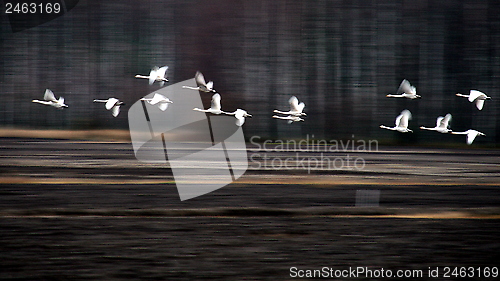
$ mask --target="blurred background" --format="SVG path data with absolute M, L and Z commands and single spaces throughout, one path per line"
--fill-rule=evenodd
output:
M 458 132 L 473 128 L 488 135 L 476 139 L 474 145 L 497 146 L 500 140 L 500 125 L 498 119 L 500 76 L 500 1 L 484 0 L 356 0 L 352 1 L 332 0 L 305 1 L 215 0 L 87 1 L 78 1 L 62 16 L 32 28 L 17 31 L 3 12 L 0 27 L 0 123 L 2 127 L 34 129 L 128 129 L 127 105 L 116 119 L 99 104 L 91 103 L 94 98 L 118 97 L 130 106 L 140 98 L 158 89 L 158 85 L 149 86 L 147 80 L 133 78 L 137 74 L 147 75 L 153 66 L 170 66 L 167 74 L 172 84 L 192 78 L 197 70 L 203 71 L 206 79 L 214 81 L 214 88 L 221 93 L 223 110 L 228 111 L 243 108 L 255 116 L 244 124 L 245 137 L 258 136 L 264 139 L 351 139 L 377 140 L 390 144 L 465 144 L 465 136 L 454 136 L 419 130 L 419 126 L 434 127 L 437 117 L 450 113 L 454 116 L 450 127 Z M 307 121 L 289 125 L 284 121 L 271 118 L 273 109 L 288 110 L 288 99 L 293 95 L 306 102 Z M 409 109 L 414 115 L 409 127 L 414 130 L 414 134 L 402 134 L 378 128 L 381 124 L 393 126 L 395 118 L 404 109 Z M 32 103 L 31 99 L 42 99 L 46 87 L 66 99 L 69 109 L 60 110 Z M 423 99 L 415 100 L 385 98 L 386 93 L 394 93 L 403 79 L 409 79 Z M 454 96 L 458 92 L 467 94 L 472 89 L 480 90 L 493 97 L 480 112 L 467 99 Z M 206 93 L 202 98 L 208 108 L 211 95 Z

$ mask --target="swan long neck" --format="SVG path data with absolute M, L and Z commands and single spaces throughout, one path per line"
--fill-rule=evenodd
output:
M 199 90 L 201 88 L 198 87 L 184 86 L 181 87 L 183 88 L 195 90 Z
M 432 128 L 421 126 L 420 129 L 429 130 L 436 130 L 436 128 Z
M 470 95 L 466 95 L 459 93 L 457 93 L 456 96 L 462 97 L 469 98 Z
M 281 114 L 289 114 L 289 112 L 285 112 L 277 110 L 274 110 L 273 112 Z
M 57 102 L 50 101 L 40 100 L 32 100 L 32 102 L 38 103 L 46 105 L 50 105 L 57 104 Z
M 391 130 L 395 131 L 396 129 L 391 127 L 383 126 L 385 125 L 380 125 L 380 128 Z

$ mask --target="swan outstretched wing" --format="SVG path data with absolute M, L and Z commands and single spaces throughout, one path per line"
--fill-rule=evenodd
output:
M 301 102 L 300 105 L 298 99 L 296 96 L 292 96 L 289 100 L 290 107 L 292 112 L 302 112 L 305 106 L 304 102 Z
M 484 93 L 477 90 L 472 90 L 471 89 L 470 94 L 468 98 L 469 102 L 473 102 L 479 98 L 480 97 L 486 97 L 486 95 Z
M 161 111 L 164 111 L 168 108 L 169 104 L 170 103 L 164 102 L 166 103 L 162 103 L 158 104 L 158 106 Z
M 152 85 L 156 79 L 157 77 L 157 73 L 159 70 L 160 69 L 156 66 L 150 71 L 149 80 L 149 85 Z
M 452 116 L 449 112 L 448 115 L 447 113 L 442 121 L 442 125 L 440 125 L 444 128 L 449 128 L 450 125 L 449 124 L 452 119 Z
M 165 78 L 166 71 L 168 70 L 168 66 L 164 66 L 160 68 L 159 69 L 156 74 L 157 74 L 157 77 L 161 78 Z
M 452 117 L 452 115 L 448 113 L 448 114 L 445 115 L 445 117 L 440 116 L 437 118 L 437 122 L 436 127 L 444 128 L 445 129 L 449 127 L 449 122 L 451 121 Z
M 44 96 L 44 100 L 49 101 L 57 102 L 57 98 L 56 100 L 54 93 L 49 89 L 46 89 Z
M 395 125 L 398 126 L 399 126 L 403 117 L 403 114 L 401 114 L 397 116 L 395 121 Z
M 239 114 L 237 115 L 241 114 L 241 116 L 246 117 L 252 117 L 252 115 L 248 114 L 249 113 L 245 110 L 241 109 L 237 109 L 236 114 Z
M 234 113 L 234 115 L 236 119 L 236 125 L 241 127 L 245 122 L 245 117 L 249 115 L 248 114 L 245 110 L 239 109 L 237 109 Z
M 157 93 L 155 93 L 153 97 L 149 102 L 151 105 L 156 105 L 158 103 L 167 99 L 164 95 Z
M 234 116 L 236 117 L 236 121 L 235 124 L 240 127 L 245 123 L 245 117 L 238 117 Z
M 474 130 L 468 130 L 467 133 L 467 144 L 470 145 L 471 145 L 476 137 L 479 133 L 478 131 Z
M 407 128 L 408 126 L 408 122 L 411 118 L 411 112 L 408 110 L 403 110 L 399 116 L 396 119 L 395 125 L 399 127 Z
M 289 100 L 289 104 L 290 104 L 291 111 L 297 111 L 298 103 L 299 105 L 298 98 L 296 96 L 292 96 Z
M 207 82 L 206 86 L 207 90 L 212 91 L 213 89 L 213 81 L 208 81 L 210 82 Z
M 211 109 L 216 110 L 221 110 L 221 98 L 220 94 L 217 93 L 212 96 L 211 105 Z
M 443 127 L 443 122 L 444 118 L 443 116 L 439 116 L 437 119 L 436 123 L 436 127 Z
M 481 99 L 476 99 L 475 104 L 478 110 L 482 110 L 484 105 L 485 100 Z
M 116 117 L 119 115 L 120 111 L 120 106 L 118 105 L 116 105 L 112 107 L 112 114 L 115 118 Z
M 412 94 L 416 94 L 416 88 L 410 84 L 410 83 L 408 80 L 404 79 L 401 83 L 398 89 L 397 94 L 403 94 L 401 93 Z
M 206 87 L 207 85 L 205 79 L 203 75 L 200 71 L 197 71 L 195 75 L 195 80 L 197 84 L 197 86 L 204 86 Z
M 300 102 L 302 103 L 299 103 L 298 108 L 300 113 L 301 112 L 302 112 L 305 107 L 305 103 L 304 102 Z
M 111 110 L 118 102 L 119 100 L 115 98 L 109 98 L 106 103 L 105 106 L 105 107 L 107 110 Z

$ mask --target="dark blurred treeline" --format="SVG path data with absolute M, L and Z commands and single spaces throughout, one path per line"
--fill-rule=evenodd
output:
M 168 76 L 173 83 L 191 78 L 197 70 L 201 70 L 221 94 L 223 109 L 229 111 L 242 107 L 254 115 L 244 126 L 246 137 L 258 135 L 263 138 L 282 139 L 313 137 L 324 139 L 376 139 L 395 143 L 464 142 L 463 136 L 453 136 L 417 130 L 419 126 L 433 126 L 438 115 L 453 114 L 452 129 L 462 131 L 472 128 L 487 134 L 476 143 L 494 144 L 500 141 L 500 126 L 497 116 L 500 92 L 500 1 L 473 0 L 453 1 L 414 0 L 296 1 L 223 0 L 141 1 L 108 0 L 104 1 L 81 1 L 65 15 L 42 25 L 24 31 L 12 33 L 7 17 L 2 17 L 0 47 L 0 121 L 3 126 L 74 129 L 95 128 L 128 128 L 126 106 L 118 118 L 114 118 L 99 104 L 91 103 L 94 98 L 119 97 L 130 105 L 159 86 L 148 86 L 146 80 L 133 78 L 135 74 L 147 74 L 154 65 L 169 65 Z M 303 123 L 287 124 L 271 118 L 273 109 L 288 109 L 287 101 L 293 94 L 306 103 L 307 120 Z M 414 114 L 410 126 L 416 133 L 404 135 L 378 128 L 380 124 L 393 125 L 395 117 L 404 109 L 408 109 Z M 64 96 L 70 108 L 62 111 L 31 103 L 31 99 L 41 99 L 45 88 L 51 88 L 57 96 Z M 403 78 L 409 79 L 423 98 L 419 100 L 388 99 L 384 95 L 395 92 Z M 493 97 L 480 112 L 468 100 L 454 96 L 458 92 L 467 93 L 471 89 L 478 89 Z M 203 97 L 208 107 L 210 98 L 208 94 Z

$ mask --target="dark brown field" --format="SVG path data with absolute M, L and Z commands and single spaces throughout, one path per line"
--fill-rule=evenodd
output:
M 209 194 L 186 201 L 179 200 L 171 172 L 165 165 L 140 163 L 134 157 L 130 143 L 23 139 L 3 137 L 0 141 L 0 280 L 292 280 L 290 268 L 320 270 L 325 267 L 335 270 L 364 267 L 374 270 L 421 270 L 423 275 L 407 280 L 454 280 L 443 276 L 446 267 L 474 267 L 476 278 L 478 270 L 499 265 L 500 251 L 499 233 L 500 229 L 500 152 L 496 150 L 380 147 L 377 151 L 367 152 L 348 151 L 323 153 L 323 157 L 338 158 L 352 157 L 364 159 L 364 168 L 329 169 L 320 165 L 309 171 L 298 167 L 278 170 L 271 165 L 264 166 L 263 155 L 272 159 L 295 157 L 297 152 L 255 151 L 249 146 L 250 170 L 234 183 Z M 380 190 L 380 198 L 364 206 L 356 205 L 357 190 Z M 301 157 L 309 159 L 320 157 L 322 152 L 309 148 L 299 152 Z M 439 267 L 440 277 L 432 279 L 427 271 Z M 352 280 L 377 279 L 361 276 L 336 279 Z

